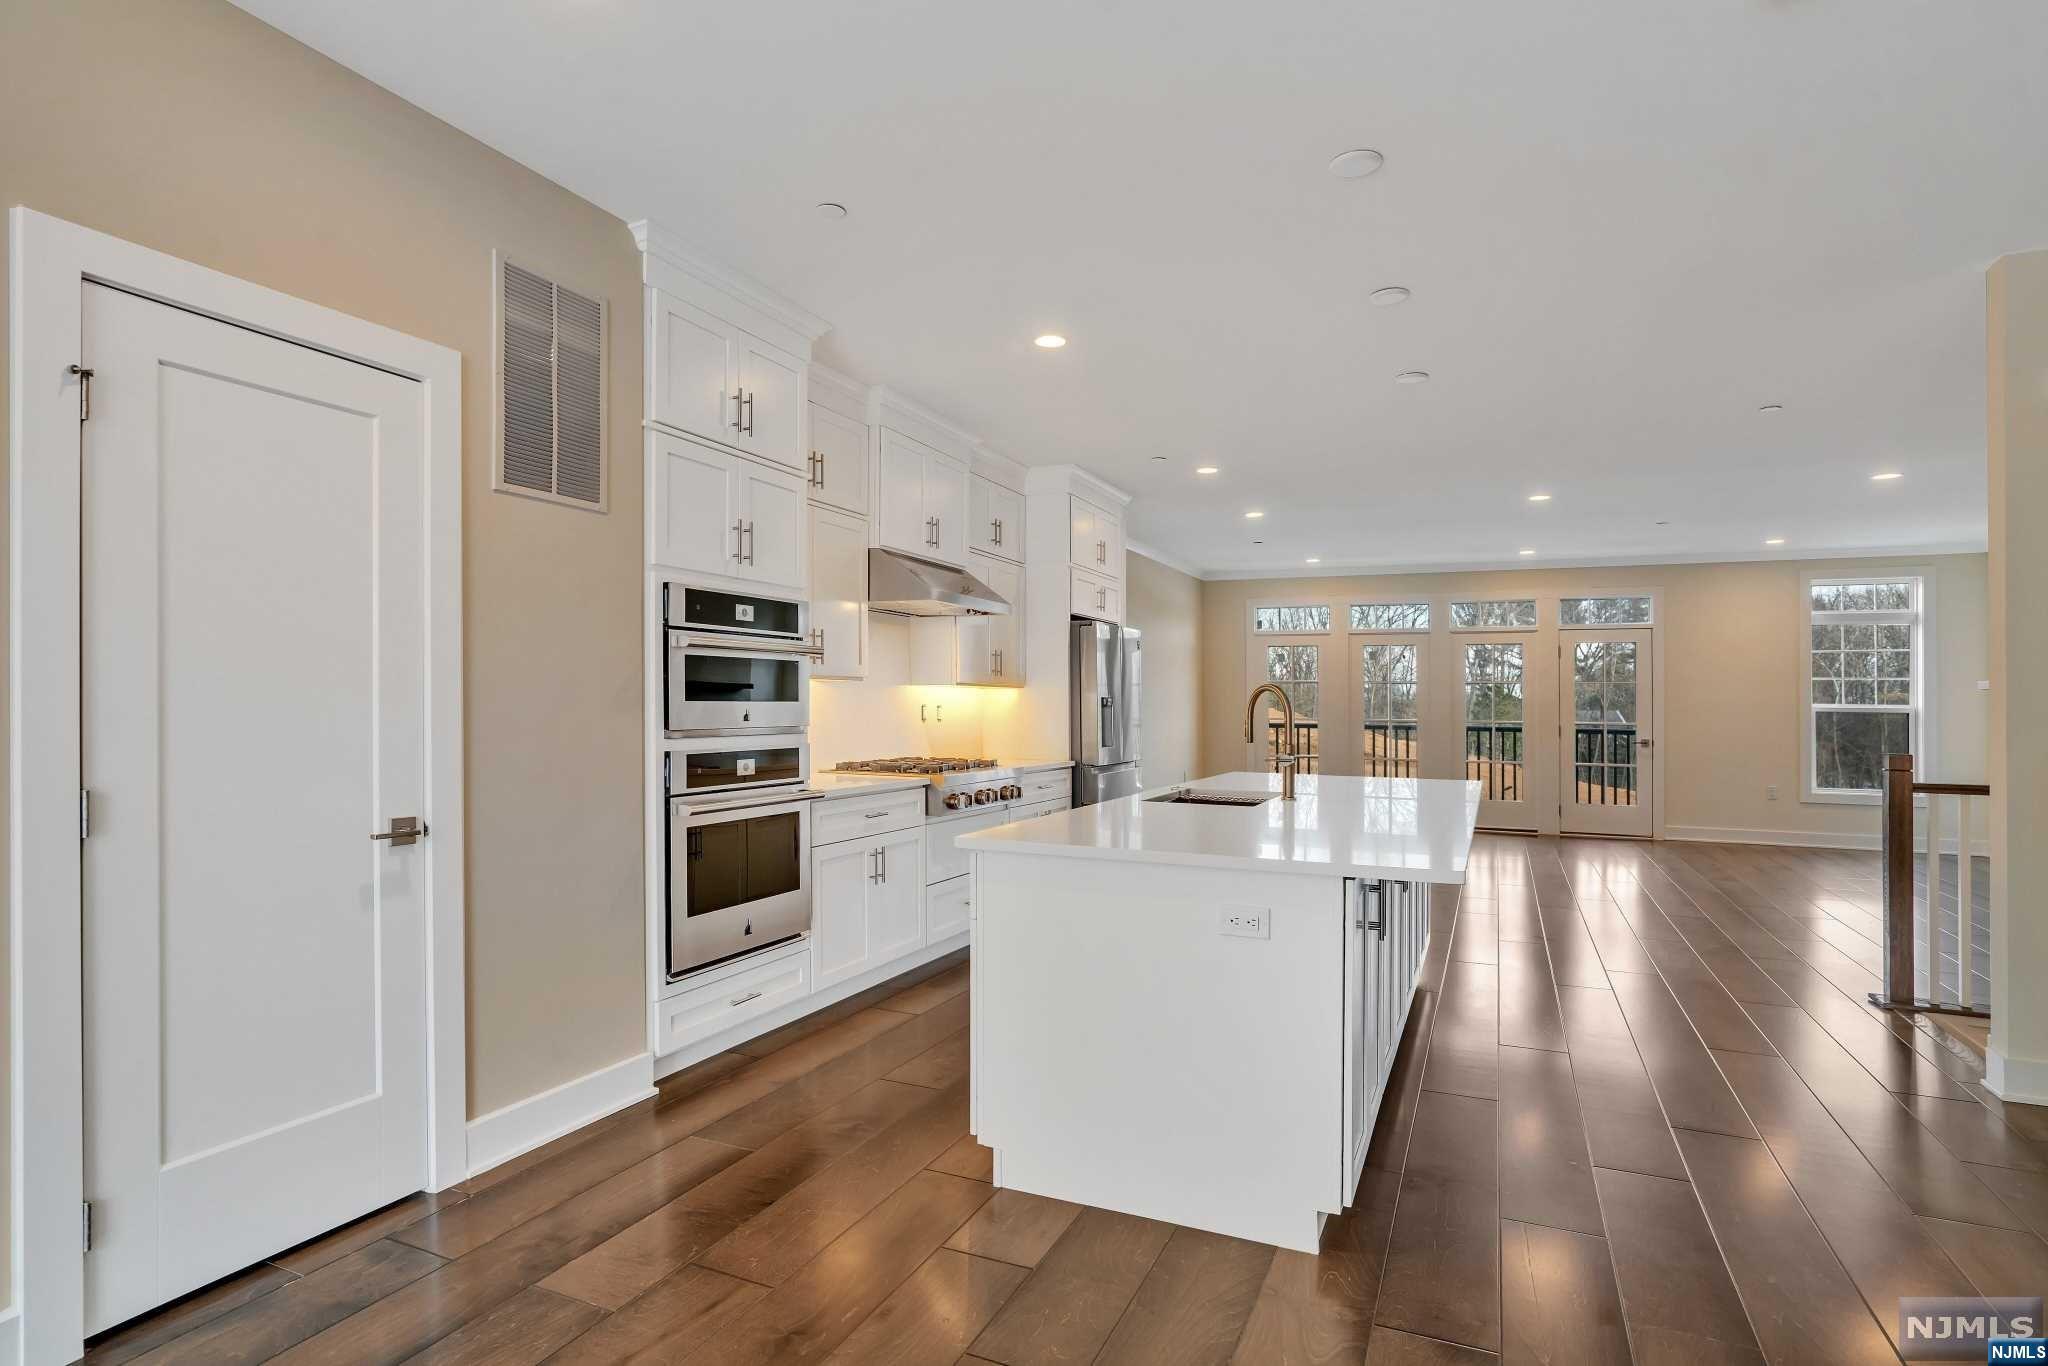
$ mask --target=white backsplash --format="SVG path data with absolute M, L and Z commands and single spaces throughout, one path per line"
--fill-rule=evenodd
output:
M 839 761 L 913 755 L 983 757 L 988 720 L 1001 720 L 1019 701 L 1013 690 L 916 684 L 911 681 L 912 623 L 901 618 L 870 614 L 869 674 L 865 680 L 817 680 L 812 683 L 810 734 L 813 768 L 825 772 Z

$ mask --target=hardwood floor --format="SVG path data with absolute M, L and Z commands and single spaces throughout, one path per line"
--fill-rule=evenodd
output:
M 2048 1113 L 1999 1104 L 1982 1091 L 1982 1062 L 1926 1024 L 1869 1010 L 1878 892 L 1875 854 L 1485 836 L 1463 893 L 1433 907 L 1434 940 L 1354 1207 L 1329 1222 L 1319 1258 L 990 1186 L 992 1155 L 966 1133 L 967 966 L 957 959 L 933 964 L 666 1080 L 659 1096 L 435 1196 L 416 1196 L 101 1337 L 87 1361 L 904 1363 L 1062 1363 L 1897 1362 L 1897 1296 L 2048 1293 Z

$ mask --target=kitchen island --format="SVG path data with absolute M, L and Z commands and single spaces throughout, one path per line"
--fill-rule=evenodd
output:
M 974 856 L 977 888 L 972 953 L 972 1131 L 994 1152 L 996 1185 L 1313 1252 L 1325 1218 L 1351 1203 L 1428 940 L 1431 885 L 1463 882 L 1480 802 L 1477 782 L 1302 776 L 1295 801 L 1283 800 L 1277 774 L 1234 773 L 964 835 L 958 845 Z

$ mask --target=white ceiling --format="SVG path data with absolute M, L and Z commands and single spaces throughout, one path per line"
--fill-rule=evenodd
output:
M 2035 0 L 1304 1 L 1261 7 L 1234 0 L 879 0 L 866 4 L 713 4 L 645 0 L 237 0 L 248 10 L 624 218 L 651 217 L 834 323 L 819 358 L 916 396 L 1026 464 L 1076 462 L 1135 492 L 1131 537 L 1211 572 L 1375 565 L 1592 562 L 1982 545 L 1985 536 L 1983 270 L 2000 253 L 2048 245 L 2048 7 Z M 1324 169 L 1332 154 L 1364 145 L 1388 158 L 1375 177 L 1341 182 Z M 1405 306 L 1376 310 L 1365 296 L 1388 283 L 1415 291 Z M 1047 329 L 1072 338 L 1058 353 L 1030 345 Z M 818 201 L 843 201 L 851 216 L 824 222 Z M 1416 388 L 1390 382 L 1411 367 L 1435 376 Z

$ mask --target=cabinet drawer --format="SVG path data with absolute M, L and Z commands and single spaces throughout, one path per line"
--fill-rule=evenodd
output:
M 664 1055 L 805 997 L 812 990 L 809 944 L 800 940 L 788 950 L 779 950 L 766 962 L 750 965 L 700 986 L 692 986 L 660 1000 L 657 1005 L 657 1053 Z
M 1024 775 L 1020 780 L 1024 800 L 1031 803 L 1068 798 L 1071 794 L 1071 771 L 1063 768 Z
M 925 858 L 925 881 L 929 885 L 970 874 L 972 868 L 970 852 L 955 846 L 957 838 L 966 834 L 1011 823 L 1020 818 L 1013 807 L 999 811 L 954 818 L 934 823 L 928 831 Z
M 843 798 L 821 799 L 814 807 L 812 819 L 812 843 L 819 845 L 883 834 L 923 824 L 925 805 L 924 784 L 914 784 L 899 792 L 885 791 Z
M 927 943 L 935 942 L 965 931 L 970 927 L 974 879 L 971 875 L 951 879 L 926 888 L 926 917 Z

